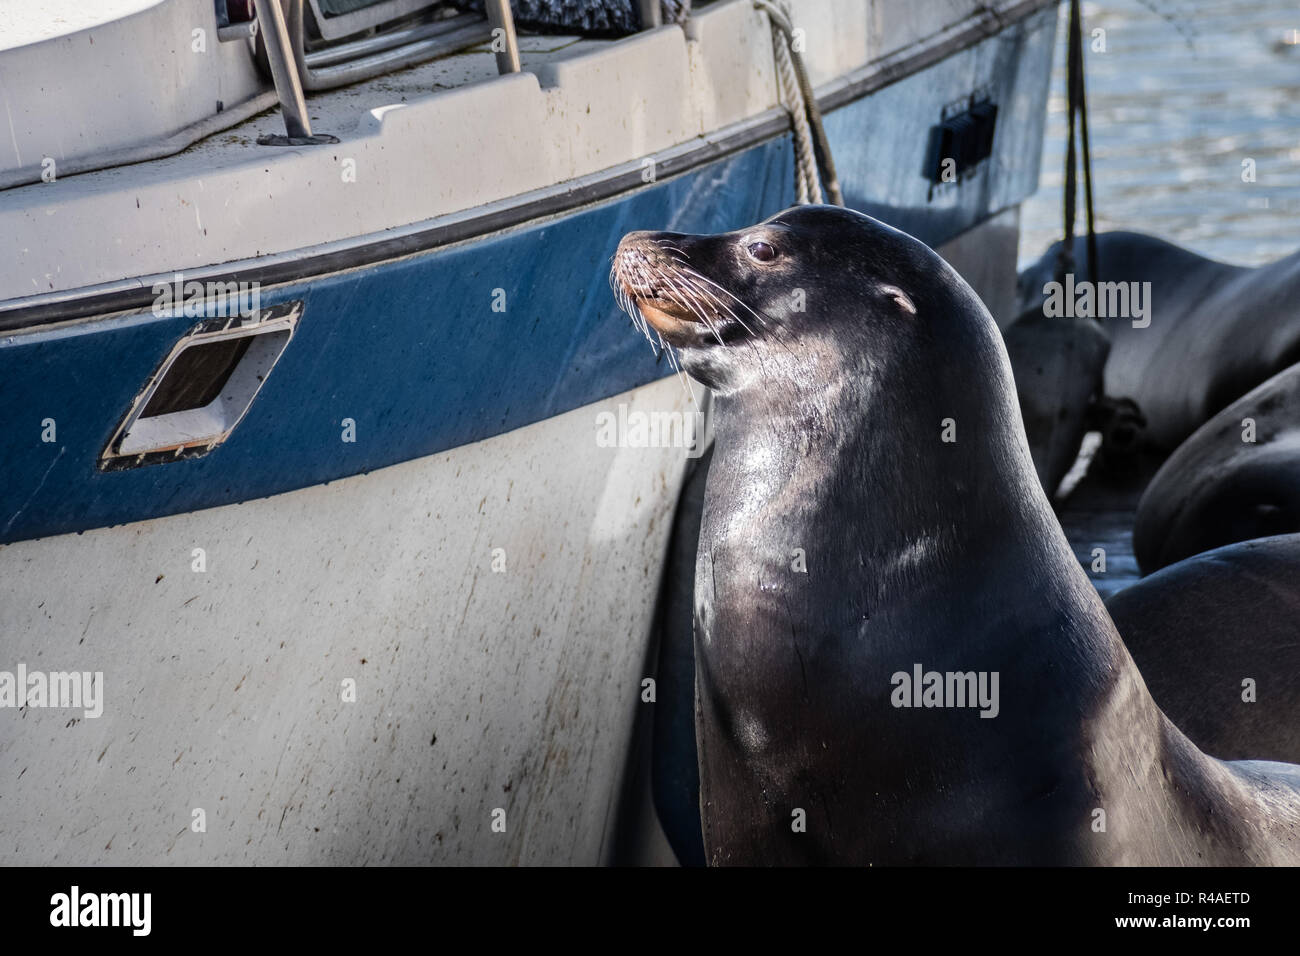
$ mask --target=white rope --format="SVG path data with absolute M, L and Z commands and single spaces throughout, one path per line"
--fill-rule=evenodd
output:
M 800 204 L 823 203 L 824 199 L 813 146 L 812 133 L 808 122 L 807 107 L 796 73 L 791 53 L 790 13 L 787 0 L 754 0 L 755 7 L 767 13 L 772 25 L 772 39 L 781 103 L 790 114 L 794 133 L 796 202 Z

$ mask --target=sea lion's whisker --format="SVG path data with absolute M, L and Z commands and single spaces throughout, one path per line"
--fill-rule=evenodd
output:
M 693 283 L 685 276 L 678 274 L 673 277 L 678 286 L 690 300 L 693 306 L 691 310 L 697 319 L 710 331 L 721 346 L 726 347 L 728 343 L 723 338 L 716 323 L 720 312 L 726 312 L 732 319 L 739 321 L 738 317 L 706 290 L 699 287 Z
M 720 344 L 724 344 L 716 330 L 704 315 L 702 315 L 697 305 L 689 299 L 689 292 L 678 288 L 673 288 L 668 294 L 672 300 L 682 307 L 685 311 L 701 322 L 714 336 Z
M 752 337 L 754 333 L 748 324 L 736 314 L 734 310 L 709 290 L 694 284 L 688 277 L 682 277 L 682 281 L 689 283 L 691 288 L 695 290 L 697 294 L 711 304 L 717 312 L 724 314 L 739 325 Z
M 628 314 L 635 328 L 642 333 L 650 344 L 657 357 L 667 357 L 670 366 L 680 381 L 690 406 L 700 408 L 689 377 L 681 366 L 676 348 L 664 340 L 658 329 L 654 329 L 640 308 L 632 289 L 639 286 L 650 289 L 665 285 L 672 295 L 672 299 L 684 309 L 697 317 L 717 335 L 697 301 L 683 301 L 682 296 L 692 298 L 689 290 L 679 281 L 679 277 L 669 274 L 654 266 L 641 256 L 616 257 L 609 277 L 616 301 L 621 310 Z
M 726 344 L 717 328 L 709 318 L 697 292 L 683 282 L 681 276 L 665 273 L 660 273 L 661 277 L 665 279 L 672 299 L 697 319 L 708 329 L 721 346 Z
M 689 379 L 680 364 L 676 350 L 672 345 L 664 341 L 661 334 L 656 332 L 659 342 L 664 354 L 668 357 L 669 362 L 681 384 L 690 404 L 698 408 L 698 403 Z
M 655 347 L 655 339 L 658 339 L 658 348 L 656 354 L 661 353 L 666 348 L 661 335 L 656 329 L 654 338 L 650 337 L 650 324 L 636 303 L 635 297 L 629 292 L 629 296 L 636 314 L 640 321 L 640 326 L 648 341 Z M 638 282 L 648 286 L 653 284 L 648 273 L 646 263 L 638 259 L 633 265 L 634 276 Z
M 722 337 L 715 323 L 708 314 L 710 303 L 703 296 L 700 290 L 684 285 L 684 294 L 688 295 L 695 306 L 693 312 L 702 324 L 706 326 L 721 346 L 726 347 L 727 343 Z
M 686 272 L 720 290 L 753 315 L 760 325 L 768 325 L 764 317 L 749 306 L 736 295 L 712 280 L 690 269 L 685 269 Z M 750 334 L 751 338 L 749 344 L 753 347 L 752 338 L 755 334 L 753 330 L 731 310 L 727 307 L 726 311 Z M 783 338 L 777 338 L 782 348 L 793 354 L 791 347 Z M 766 374 L 766 368 L 759 353 L 754 350 L 760 364 Z M 726 308 L 722 302 L 718 300 L 719 306 Z
M 697 285 L 687 276 L 682 276 L 681 281 L 703 298 L 715 306 L 717 310 L 724 313 L 752 335 L 753 331 L 729 306 L 709 290 Z
M 675 348 L 663 339 L 662 333 L 655 329 L 653 340 L 650 336 L 650 324 L 642 312 L 633 295 L 624 288 L 624 293 L 628 310 L 636 316 L 638 327 L 643 329 L 653 348 L 657 345 L 657 354 L 666 357 L 679 380 L 690 404 L 698 409 L 698 400 L 695 395 L 688 376 L 682 368 Z M 631 264 L 632 279 L 649 288 L 654 288 L 654 278 L 669 278 L 653 267 L 645 259 L 639 259 Z M 689 311 L 693 311 L 690 307 L 675 299 Z
M 707 277 L 688 267 L 684 267 L 684 272 L 707 283 L 726 295 L 751 314 L 760 325 L 766 325 L 764 318 L 746 303 L 733 293 Z M 740 323 L 752 335 L 754 331 L 742 322 Z
M 661 248 L 665 248 L 682 256 L 682 261 L 689 261 L 689 254 L 678 247 L 664 240 L 656 240 L 656 242 Z
M 724 287 L 693 269 L 688 267 L 683 270 L 689 275 L 706 283 L 724 294 L 750 313 L 760 324 L 765 324 L 764 317 L 758 313 L 751 307 L 732 292 Z
M 642 333 L 653 346 L 653 342 L 649 337 L 648 328 L 643 327 L 644 319 L 634 305 L 631 296 L 626 287 L 625 276 L 627 265 L 624 257 L 615 256 L 614 264 L 609 273 L 609 281 L 614 293 L 616 302 L 620 310 L 628 315 L 636 329 Z

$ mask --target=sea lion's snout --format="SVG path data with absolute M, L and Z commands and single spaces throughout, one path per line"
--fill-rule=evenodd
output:
M 686 350 L 708 350 L 712 345 L 724 346 L 741 337 L 752 335 L 759 316 L 728 287 L 733 284 L 736 235 L 694 235 L 663 232 L 634 232 L 624 236 L 615 255 L 610 278 L 622 308 L 629 313 L 640 330 L 650 337 L 652 328 L 663 344 Z
M 686 260 L 677 241 L 687 238 L 670 233 L 640 231 L 627 234 L 621 241 L 614 258 L 612 277 L 616 292 L 624 299 L 623 305 L 630 312 L 638 312 L 661 337 L 671 340 L 691 335 L 699 319 L 690 306 L 689 283 L 678 271 Z

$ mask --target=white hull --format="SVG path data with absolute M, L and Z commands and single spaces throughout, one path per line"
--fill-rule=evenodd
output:
M 6 779 L 0 827 L 5 864 L 244 864 L 599 863 L 608 857 L 671 516 L 687 457 L 681 448 L 595 448 L 595 415 L 599 409 L 685 410 L 683 385 L 672 378 L 487 441 L 334 483 L 241 504 L 2 547 L 6 592 L 0 611 L 6 669 L 103 671 L 105 706 L 97 720 L 74 710 L 31 707 L 2 715 L 11 725 L 0 744 L 0 778 Z M 495 808 L 505 809 L 506 833 L 491 830 Z M 194 548 L 206 551 L 206 572 L 192 571 Z M 341 700 L 346 678 L 356 680 L 356 703 Z M 505 572 L 493 572 L 494 548 L 504 548 Z M 192 830 L 195 808 L 206 814 L 206 833 Z

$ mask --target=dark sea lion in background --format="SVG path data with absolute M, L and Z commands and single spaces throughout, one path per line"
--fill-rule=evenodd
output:
M 1300 535 L 1293 534 L 1230 545 L 1174 564 L 1112 596 L 1105 604 L 1155 699 L 1167 716 L 1203 751 L 1224 759 L 1257 758 L 1300 763 Z
M 1145 574 L 1189 556 L 1238 541 L 1300 531 L 1300 368 L 1298 364 L 1275 376 L 1222 410 L 1178 447 L 1155 474 L 1139 502 L 1133 532 L 1134 553 Z
M 1153 237 L 1131 232 L 1108 232 L 1097 235 L 1100 282 L 1150 282 L 1150 325 L 1136 329 L 1130 317 L 1103 319 L 1112 344 L 1105 368 L 1105 394 L 1114 399 L 1133 399 L 1146 419 L 1145 439 L 1167 453 L 1221 409 L 1273 375 L 1300 360 L 1300 252 L 1259 268 L 1244 268 L 1212 260 Z M 1041 308 L 1045 284 L 1052 281 L 1060 248 L 1059 241 L 1019 277 L 1019 297 L 1022 310 Z M 1089 278 L 1084 236 L 1075 239 L 1075 282 Z
M 697 720 L 704 844 L 710 864 L 1003 864 L 1127 863 L 1154 864 L 1300 863 L 1300 767 L 1256 761 L 1227 764 L 1202 754 L 1159 710 L 1061 531 L 1033 470 L 999 331 L 976 295 L 932 250 L 909 236 L 847 209 L 814 206 L 792 209 L 750 229 L 710 236 L 636 232 L 625 237 L 614 260 L 615 288 L 716 396 L 714 458 L 707 480 L 696 575 Z
M 1092 401 L 1102 392 L 1102 375 L 1110 344 L 1103 327 L 1093 319 L 1046 316 L 1038 309 L 1024 314 L 1002 333 L 1012 367 L 1021 413 L 1035 469 L 1046 493 L 1052 498 L 1079 454 L 1081 443 L 1092 419 Z

